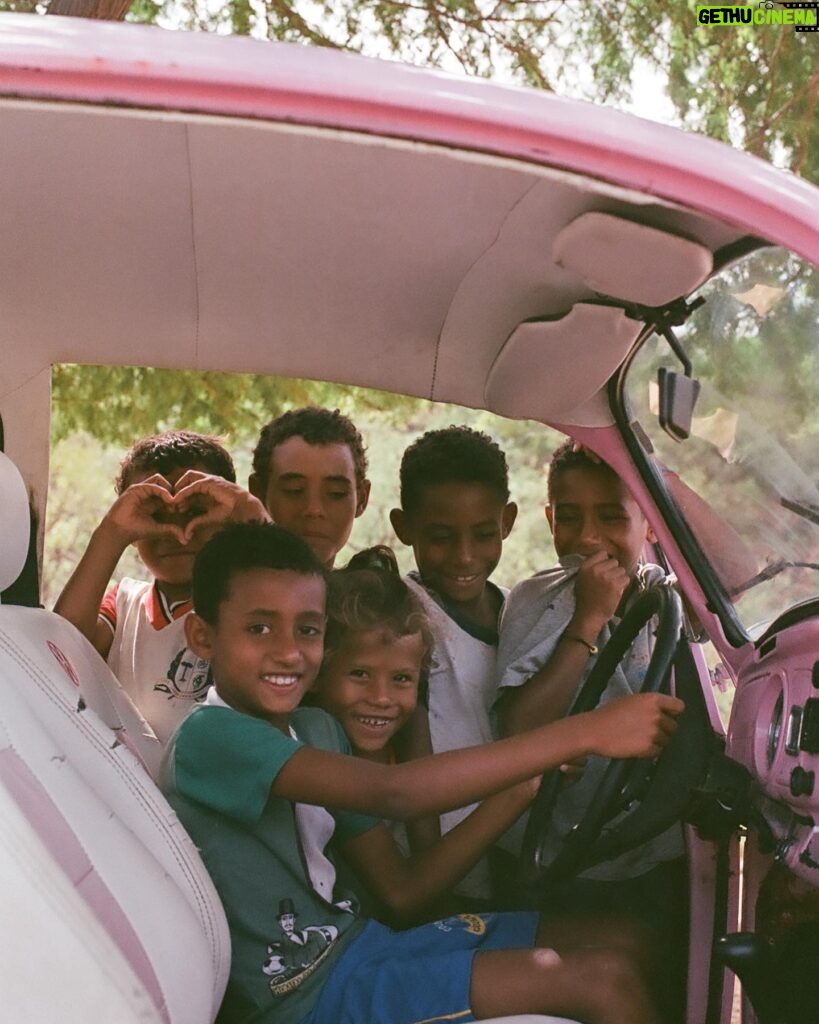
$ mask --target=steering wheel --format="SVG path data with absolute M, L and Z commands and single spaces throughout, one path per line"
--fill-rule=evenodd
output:
M 528 883 L 544 887 L 635 847 L 668 827 L 679 815 L 679 807 L 662 807 L 666 800 L 655 801 L 649 808 L 646 798 L 668 746 L 659 759 L 611 759 L 588 806 L 555 852 L 547 854 L 546 847 L 559 790 L 565 777 L 558 770 L 545 774 L 531 809 L 522 848 L 522 869 Z M 682 611 L 680 598 L 670 585 L 662 583 L 648 589 L 636 599 L 617 626 L 581 688 L 569 713 L 575 714 L 591 710 L 596 707 L 617 666 L 643 627 L 656 615 L 658 619 L 654 646 L 640 692 L 658 692 L 667 679 L 681 633 Z M 618 821 L 606 830 L 607 823 L 619 816 Z

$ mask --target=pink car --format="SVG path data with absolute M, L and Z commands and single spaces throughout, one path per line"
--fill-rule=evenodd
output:
M 0 893 L 6 942 L 0 967 L 5 1018 L 16 1021 L 208 1023 L 218 1011 L 230 961 L 225 917 L 195 850 L 152 781 L 158 749 L 90 646 L 66 622 L 36 607 L 41 537 L 29 538 L 29 502 L 42 524 L 47 497 L 50 366 L 63 361 L 267 373 L 369 386 L 540 421 L 573 436 L 618 469 L 649 519 L 685 607 L 668 587 L 640 606 L 641 622 L 660 616 L 648 687 L 673 687 L 687 702 L 685 725 L 656 766 L 612 764 L 599 799 L 555 858 L 546 856 L 539 836 L 551 813 L 548 779 L 532 817 L 524 871 L 539 885 L 607 859 L 683 819 L 690 881 L 687 1024 L 729 1024 L 736 1009 L 733 970 L 743 978 L 742 1022 L 808 1021 L 817 1012 L 819 825 L 819 190 L 714 141 L 559 97 L 303 47 L 35 16 L 0 17 L 0 418 L 0 590 Z M 602 656 L 592 689 L 601 687 L 630 642 L 625 633 Z M 770 936 L 773 879 L 794 901 Z M 716 683 L 736 689 L 725 726 L 715 696 Z M 700 498 L 720 517 L 716 533 Z

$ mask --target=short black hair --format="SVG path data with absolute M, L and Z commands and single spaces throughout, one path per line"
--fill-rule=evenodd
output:
M 189 469 L 200 465 L 208 472 L 231 482 L 236 483 L 235 468 L 231 457 L 217 437 L 187 431 L 175 430 L 144 438 L 134 443 L 123 458 L 115 482 L 116 492 L 121 495 L 138 473 L 159 473 L 164 475 L 178 469 Z
M 211 626 L 217 622 L 219 605 L 228 597 L 231 580 L 236 573 L 260 568 L 294 572 L 301 575 L 327 578 L 326 569 L 304 539 L 272 523 L 245 522 L 229 524 L 216 533 L 197 555 L 194 562 L 192 578 L 192 595 L 194 611 Z
M 253 470 L 262 488 L 266 489 L 270 471 L 272 455 L 275 448 L 292 437 L 300 437 L 310 445 L 344 444 L 348 446 L 353 457 L 356 487 L 360 492 L 366 479 L 368 466 L 366 451 L 362 436 L 351 420 L 336 409 L 309 406 L 286 412 L 268 423 L 262 428 L 258 442 L 253 454 Z
M 584 469 L 606 474 L 619 475 L 608 464 L 590 456 L 586 449 L 579 445 L 571 438 L 567 438 L 553 453 L 550 459 L 547 470 L 547 500 L 551 505 L 555 479 L 560 473 L 575 469 Z
M 407 448 L 402 458 L 400 470 L 400 500 L 404 512 L 410 512 L 418 505 L 425 486 L 454 482 L 484 484 L 497 491 L 505 503 L 509 498 L 508 465 L 503 451 L 489 435 L 465 426 L 452 426 L 427 432 Z

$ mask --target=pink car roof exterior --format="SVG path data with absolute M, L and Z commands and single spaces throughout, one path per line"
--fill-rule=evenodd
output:
M 217 37 L 77 20 L 16 15 L 0 16 L 0 93 L 11 96 L 49 98 L 269 119 L 373 133 L 492 153 L 583 173 L 685 205 L 733 223 L 819 263 L 819 206 L 816 189 L 798 178 L 716 142 L 638 118 L 548 94 L 322 50 L 245 39 Z

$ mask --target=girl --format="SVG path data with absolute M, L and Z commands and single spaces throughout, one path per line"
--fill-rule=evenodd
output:
M 329 580 L 324 663 L 310 698 L 339 721 L 351 744 L 353 754 L 372 761 L 390 764 L 432 754 L 426 709 L 426 683 L 434 640 L 425 609 L 401 576 L 392 550 L 382 545 L 356 554 L 344 569 L 332 573 Z M 440 840 L 439 818 L 433 817 L 406 822 L 387 822 L 388 828 L 405 856 L 419 855 Z M 439 892 L 424 907 L 420 918 L 428 920 L 475 908 L 464 899 Z M 361 896 L 369 914 L 385 919 L 384 909 L 374 905 L 355 878 L 348 881 Z M 536 788 L 534 781 L 526 787 L 532 797 Z
M 417 712 L 419 699 L 423 706 L 433 639 L 425 611 L 401 577 L 392 550 L 378 546 L 356 554 L 345 568 L 331 575 L 328 588 L 328 616 L 324 662 L 314 691 L 316 702 L 337 718 L 349 738 L 354 754 L 373 761 L 392 763 L 431 753 L 427 734 L 424 738 L 425 715 Z

